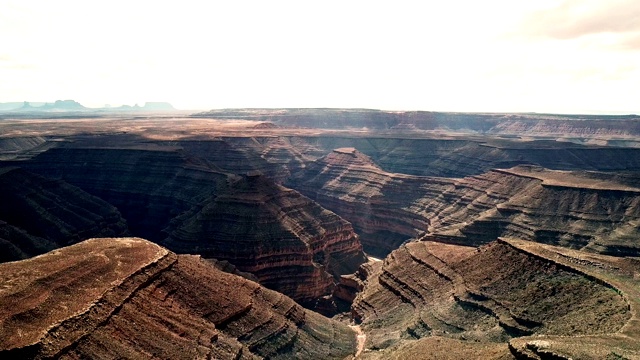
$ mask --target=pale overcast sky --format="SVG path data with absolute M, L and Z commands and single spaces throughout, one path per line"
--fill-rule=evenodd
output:
M 74 99 L 89 107 L 167 101 L 181 109 L 207 109 L 229 107 L 358 107 L 407 110 L 556 112 L 573 113 L 640 113 L 640 0 L 555 0 L 325 1 L 67 1 L 0 0 L 0 102 Z

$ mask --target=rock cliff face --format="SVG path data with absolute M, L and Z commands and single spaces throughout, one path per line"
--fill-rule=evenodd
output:
M 0 261 L 9 261 L 22 259 L 38 255 L 56 248 L 79 242 L 87 238 L 98 236 L 124 236 L 128 234 L 127 224 L 116 208 L 102 200 L 60 180 L 51 180 L 28 172 L 18 168 L 0 168 Z
M 100 139 L 95 139 L 91 147 L 82 143 L 51 149 L 22 164 L 26 168 L 48 177 L 64 180 L 108 202 L 118 208 L 129 224 L 132 233 L 137 236 L 142 236 L 156 242 L 163 238 L 161 232 L 172 218 L 189 209 L 216 191 L 219 182 L 226 181 L 227 175 L 196 158 L 190 157 L 181 150 L 167 144 L 161 145 L 141 143 L 110 148 L 101 146 Z
M 360 264 L 365 260 L 361 244 L 350 223 L 293 190 L 282 187 L 259 173 L 251 173 L 245 176 L 230 178 L 229 183 L 219 189 L 218 193 L 174 220 L 167 230 L 168 238 L 161 243 L 179 252 L 195 252 L 206 257 L 229 261 L 240 270 L 254 274 L 263 285 L 286 294 L 298 301 L 313 306 L 320 298 L 331 294 L 335 283 L 340 275 L 355 272 Z
M 443 193 L 442 197 L 449 200 L 447 204 L 430 200 L 425 201 L 424 211 L 432 221 L 429 236 L 452 235 L 470 244 L 489 242 L 500 236 L 506 236 L 609 254 L 637 256 L 640 252 L 640 244 L 637 240 L 640 235 L 638 227 L 640 220 L 640 189 L 615 179 L 613 175 L 601 173 L 578 173 L 562 171 L 551 171 L 535 167 L 518 167 L 510 169 L 492 171 L 482 175 L 466 178 L 456 182 L 455 188 Z
M 289 298 L 243 278 L 220 271 L 199 257 L 175 254 L 144 240 L 133 238 L 117 239 L 93 239 L 34 258 L 0 265 L 0 355 L 4 358 L 155 358 L 164 359 L 187 358 L 253 359 L 260 358 L 343 358 L 355 352 L 355 334 L 346 326 L 303 308 Z
M 385 255 L 408 239 L 423 236 L 462 244 L 475 245 L 490 242 L 501 235 L 611 254 L 635 256 L 640 253 L 640 244 L 636 240 L 640 235 L 638 228 L 640 221 L 640 189 L 634 176 L 627 177 L 608 173 L 556 171 L 530 166 L 521 166 L 458 179 L 413 176 L 384 172 L 366 156 L 356 150 L 342 148 L 316 161 L 292 177 L 289 185 L 350 221 L 361 233 L 365 250 L 378 255 Z
M 460 341 L 462 348 L 478 342 L 488 344 L 505 344 L 511 339 L 543 339 L 542 337 L 520 338 L 534 334 L 552 338 L 557 334 L 565 337 L 580 336 L 584 341 L 589 338 L 625 338 L 630 341 L 623 351 L 627 354 L 640 354 L 637 341 L 631 341 L 634 332 L 637 301 L 633 300 L 638 284 L 632 273 L 638 269 L 638 264 L 627 267 L 625 260 L 600 255 L 587 258 L 571 250 L 514 240 L 502 240 L 477 248 L 466 247 L 430 242 L 412 242 L 391 253 L 383 262 L 379 262 L 365 283 L 352 308 L 355 318 L 362 322 L 361 327 L 367 336 L 366 349 L 389 349 L 388 355 L 419 339 L 450 338 L 457 341 L 432 342 L 428 347 L 441 350 L 447 346 L 457 347 Z M 609 283 L 609 277 L 625 279 L 622 283 Z
M 308 306 L 329 311 L 333 307 L 330 299 L 318 300 L 324 296 L 329 296 L 340 275 L 354 272 L 365 259 L 358 237 L 350 224 L 296 191 L 279 186 L 265 176 L 241 176 L 228 173 L 215 164 L 224 165 L 230 170 L 240 170 L 224 164 L 242 163 L 241 159 L 222 161 L 224 151 L 209 154 L 215 161 L 199 158 L 197 153 L 206 153 L 211 144 L 190 144 L 187 150 L 162 143 L 141 143 L 134 138 L 130 143 L 125 137 L 113 143 L 99 137 L 95 139 L 87 138 L 49 150 L 28 161 L 17 162 L 34 171 L 70 182 L 116 206 L 127 220 L 132 233 L 165 245 L 175 252 L 198 254 L 232 263 L 241 271 L 253 273 L 263 284 L 293 297 Z M 171 230 L 165 230 L 171 224 Z
M 387 173 L 374 164 L 369 157 L 352 148 L 340 148 L 317 161 L 308 165 L 305 170 L 293 176 L 289 184 L 327 208 L 352 222 L 361 233 L 362 242 L 367 252 L 378 255 L 385 255 L 409 238 L 416 237 L 426 231 L 429 225 L 429 219 L 417 213 L 416 209 L 412 209 L 411 204 L 426 196 L 426 193 L 445 186 L 451 183 L 448 179 L 427 178 Z
M 219 119 L 242 119 L 264 121 L 270 121 L 277 125 L 288 127 L 298 127 L 320 129 L 344 129 L 434 131 L 445 131 L 472 134 L 495 134 L 520 136 L 589 138 L 604 137 L 632 138 L 640 135 L 640 116 L 636 115 L 564 115 L 542 114 L 476 113 L 450 113 L 419 111 L 388 111 L 368 109 L 222 109 L 191 115 L 195 117 L 209 117 Z
M 531 164 L 557 170 L 623 171 L 640 170 L 640 148 L 590 145 L 546 140 L 524 141 L 516 138 L 509 139 L 473 136 L 462 137 L 428 136 L 419 137 L 408 135 L 387 134 L 378 136 L 374 134 L 342 135 L 302 136 L 296 135 L 242 136 L 179 142 L 185 150 L 210 161 L 218 166 L 231 172 L 243 173 L 252 170 L 258 170 L 279 181 L 284 181 L 291 175 L 305 168 L 306 164 L 329 154 L 335 149 L 352 147 L 369 157 L 383 169 L 389 172 L 423 176 L 454 177 L 459 178 L 483 173 L 495 168 L 508 168 L 523 164 Z

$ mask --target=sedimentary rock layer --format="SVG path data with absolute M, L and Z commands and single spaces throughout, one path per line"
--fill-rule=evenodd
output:
M 166 231 L 170 235 L 163 242 L 166 246 L 179 252 L 196 252 L 206 257 L 229 261 L 240 270 L 254 274 L 263 285 L 282 292 L 303 303 L 314 303 L 321 297 L 330 294 L 337 279 L 343 274 L 353 273 L 364 260 L 361 244 L 350 223 L 294 190 L 278 185 L 261 174 L 253 173 L 248 175 L 231 178 L 228 184 L 220 188 L 217 194 L 174 220 Z
M 289 298 L 243 278 L 220 271 L 197 256 L 177 255 L 142 239 L 124 238 L 120 239 L 93 239 L 27 260 L 0 265 L 0 356 L 19 358 L 157 358 L 164 359 L 187 358 L 251 359 L 258 358 L 343 358 L 355 352 L 355 334 L 348 327 L 303 308 Z
M 636 135 L 640 133 L 640 118 L 636 115 L 565 115 L 543 114 L 475 113 L 451 113 L 420 111 L 389 111 L 370 109 L 227 109 L 213 110 L 192 115 L 194 117 L 211 117 L 221 119 L 244 119 L 268 121 L 283 125 L 316 128 L 362 128 L 382 130 L 403 128 L 429 130 L 443 129 L 452 130 L 463 130 L 484 133 L 504 133 L 509 134 L 513 132 L 520 134 L 530 132 L 537 134 L 569 134 L 585 136 L 591 134 Z
M 199 159 L 190 157 L 181 150 L 166 144 L 162 145 L 141 143 L 101 146 L 101 141 L 108 141 L 98 139 L 93 141 L 84 139 L 77 144 L 67 145 L 49 150 L 21 165 L 30 170 L 51 178 L 62 179 L 104 200 L 117 207 L 127 221 L 133 234 L 156 242 L 162 239 L 161 232 L 172 218 L 196 205 L 216 190 L 218 182 L 227 180 L 225 174 Z
M 640 235 L 638 225 L 640 221 L 640 189 L 631 184 L 617 180 L 615 176 L 601 173 L 581 173 L 561 171 L 551 171 L 535 167 L 521 167 L 510 169 L 496 170 L 477 176 L 465 178 L 457 181 L 454 188 L 442 194 L 442 199 L 448 199 L 447 205 L 441 200 L 434 201 L 425 199 L 424 211 L 431 220 L 430 236 L 451 235 L 461 238 L 471 244 L 491 241 L 500 235 L 610 254 L 635 256 L 640 253 L 640 244 L 637 240 Z
M 355 227 L 361 231 L 362 241 L 367 251 L 382 256 L 397 247 L 405 240 L 422 234 L 429 227 L 429 219 L 419 214 L 411 205 L 419 199 L 426 197 L 428 193 L 447 186 L 451 181 L 447 179 L 417 177 L 385 172 L 372 162 L 370 158 L 353 148 L 340 148 L 323 158 L 308 165 L 306 169 L 293 177 L 289 184 L 325 207 L 332 210 L 353 223 Z
M 567 264 L 584 262 L 595 271 L 591 272 L 551 259 L 559 256 L 557 252 L 547 258 L 526 247 L 543 247 L 539 244 L 501 240 L 477 249 L 433 242 L 412 242 L 391 253 L 373 272 L 365 282 L 364 289 L 357 297 L 352 308 L 355 318 L 362 322 L 361 327 L 367 336 L 366 349 L 388 349 L 388 355 L 404 347 L 417 339 L 444 337 L 462 341 L 458 350 L 468 347 L 470 354 L 481 349 L 472 343 L 484 343 L 487 349 L 492 344 L 505 344 L 511 339 L 536 334 L 551 338 L 555 335 L 566 337 L 577 336 L 577 341 L 585 337 L 624 337 L 632 343 L 624 349 L 626 354 L 640 354 L 640 342 L 630 335 L 637 330 L 628 330 L 629 324 L 635 323 L 635 303 L 631 303 L 639 284 L 633 278 L 633 272 L 639 269 L 638 264 L 630 265 L 616 258 L 593 254 L 590 261 L 572 253 L 563 253 Z M 451 345 L 451 341 L 431 341 L 420 345 L 440 350 Z M 627 280 L 620 286 L 607 282 L 607 273 Z M 548 247 L 562 252 L 562 248 Z
M 500 236 L 507 236 L 605 253 L 623 255 L 640 255 L 640 244 L 636 240 L 640 235 L 640 190 L 635 177 L 606 173 L 557 171 L 531 166 L 520 166 L 508 169 L 496 169 L 483 174 L 457 179 L 414 176 L 390 173 L 381 169 L 367 156 L 352 148 L 341 148 L 312 163 L 292 177 L 288 184 L 351 222 L 360 232 L 366 250 L 383 256 L 409 238 L 423 236 L 470 245 L 486 243 Z
M 18 168 L 1 168 L 0 173 L 0 261 L 9 261 L 22 259 L 41 254 L 56 248 L 76 243 L 90 237 L 103 236 L 124 236 L 128 234 L 127 224 L 116 208 L 104 201 L 76 187 L 59 180 L 51 180 Z

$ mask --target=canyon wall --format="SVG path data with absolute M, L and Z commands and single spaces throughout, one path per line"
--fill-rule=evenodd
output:
M 369 157 L 352 148 L 342 148 L 316 161 L 293 176 L 288 184 L 351 222 L 360 231 L 365 250 L 378 255 L 385 255 L 408 239 L 423 236 L 433 239 L 471 245 L 490 242 L 501 235 L 611 254 L 636 256 L 640 250 L 638 225 L 640 221 L 640 190 L 636 186 L 635 177 L 607 173 L 555 171 L 532 166 L 521 166 L 503 170 L 497 169 L 483 174 L 457 179 L 413 176 L 386 172 L 378 167 Z
M 119 239 L 93 239 L 27 260 L 0 265 L 0 283 L 3 290 L 0 296 L 0 353 L 3 357 L 44 358 L 225 358 L 247 359 L 264 358 L 331 358 L 342 359 L 355 352 L 355 334 L 346 326 L 303 308 L 289 298 L 243 278 L 220 271 L 199 257 L 175 254 L 142 239 L 123 238 Z
M 243 176 L 231 177 L 226 185 L 219 188 L 218 193 L 175 219 L 166 231 L 169 237 L 161 243 L 178 252 L 201 254 L 206 257 L 229 261 L 240 270 L 254 274 L 263 285 L 291 296 L 295 300 L 315 308 L 322 297 L 330 295 L 339 276 L 355 272 L 360 264 L 365 260 L 360 242 L 350 223 L 294 190 L 280 186 L 258 172 Z
M 228 261 L 240 270 L 254 274 L 262 284 L 282 292 L 312 308 L 328 312 L 334 311 L 335 306 L 330 296 L 340 275 L 354 272 L 365 259 L 360 242 L 350 223 L 293 190 L 278 185 L 267 177 L 252 171 L 252 176 L 231 174 L 217 165 L 224 166 L 222 153 L 212 153 L 208 156 L 217 158 L 217 162 L 197 157 L 196 152 L 207 152 L 193 144 L 190 151 L 161 142 L 140 143 L 126 136 L 114 143 L 113 136 L 95 139 L 81 139 L 72 143 L 63 143 L 58 147 L 42 153 L 28 161 L 13 162 L 44 175 L 70 182 L 116 206 L 127 220 L 131 233 L 137 236 L 147 236 L 156 243 L 160 243 L 179 253 L 201 254 L 207 257 Z M 231 156 L 229 164 L 243 162 Z M 210 145 L 201 145 L 210 150 Z
M 129 234 L 126 222 L 115 207 L 100 199 L 76 187 L 59 180 L 54 180 L 30 173 L 21 168 L 0 168 L 0 261 L 10 261 L 28 258 L 64 246 L 79 242 L 91 237 L 102 236 L 125 236 Z
M 352 310 L 367 338 L 366 348 L 373 352 L 364 358 L 385 358 L 391 355 L 401 358 L 400 353 L 412 350 L 405 345 L 421 346 L 441 352 L 449 346 L 454 353 L 463 349 L 477 354 L 479 342 L 485 348 L 506 354 L 506 343 L 525 336 L 528 341 L 556 336 L 588 342 L 591 337 L 613 339 L 627 336 L 629 324 L 635 323 L 635 304 L 625 292 L 637 290 L 637 281 L 633 281 L 633 270 L 624 268 L 619 258 L 601 256 L 586 260 L 580 256 L 555 247 L 543 248 L 551 254 L 548 259 L 536 251 L 526 249 L 542 246 L 534 243 L 520 242 L 515 245 L 505 239 L 477 248 L 430 242 L 411 242 L 393 252 L 382 262 L 378 262 L 365 282 L 363 291 L 356 298 Z M 600 271 L 624 278 L 626 282 L 619 288 L 606 281 L 608 275 L 595 275 Z M 628 346 L 620 348 L 627 354 L 636 354 L 637 343 L 629 339 Z M 583 271 L 573 266 L 571 262 L 580 262 L 590 269 Z M 561 262 L 551 260 L 561 255 L 568 260 Z M 609 352 L 616 347 L 607 347 Z

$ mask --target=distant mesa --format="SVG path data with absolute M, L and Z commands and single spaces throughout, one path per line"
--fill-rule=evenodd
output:
M 68 111 L 87 110 L 87 108 L 79 103 L 73 100 L 58 100 L 53 103 L 46 103 L 43 105 L 38 105 L 25 101 L 22 106 L 16 110 L 23 111 Z
M 79 112 L 102 111 L 116 112 L 121 111 L 130 111 L 153 112 L 172 111 L 176 110 L 169 102 L 147 102 L 142 106 L 135 104 L 134 106 L 124 105 L 118 107 L 114 107 L 110 105 L 106 105 L 101 108 L 88 108 L 74 100 L 57 100 L 51 103 L 24 101 L 25 102 L 16 102 L 0 103 L 0 111 L 21 112 Z
M 128 105 L 124 105 L 117 107 L 104 107 L 99 110 L 105 111 L 152 111 L 156 112 L 161 111 L 174 111 L 176 110 L 170 103 L 166 102 L 146 102 L 143 107 L 137 104 L 133 105 L 134 106 Z
M 166 102 L 146 102 L 142 109 L 147 110 L 158 110 L 162 111 L 175 110 L 175 109 L 170 103 Z

